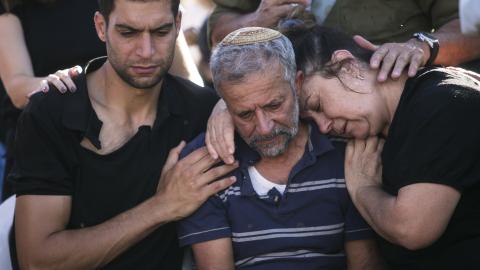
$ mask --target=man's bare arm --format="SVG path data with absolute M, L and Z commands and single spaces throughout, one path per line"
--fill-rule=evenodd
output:
M 195 244 L 192 245 L 195 261 L 199 270 L 233 270 L 234 268 L 233 248 L 232 247 L 231 238 L 222 238 L 218 239 L 209 241 Z
M 222 40 L 226 35 L 235 30 L 245 27 L 253 26 L 264 27 L 275 27 L 280 19 L 287 16 L 295 9 L 295 5 L 290 4 L 296 4 L 307 5 L 308 0 L 262 0 L 256 11 L 245 14 L 238 13 L 233 11 L 224 13 L 224 14 L 218 16 L 216 22 L 212 24 L 211 39 L 212 45 L 214 46 Z
M 71 196 L 48 196 L 28 195 L 20 196 L 17 201 L 16 212 L 16 232 L 17 250 L 21 268 L 26 269 L 93 269 L 103 266 L 109 262 L 163 224 L 188 216 L 196 209 L 210 196 L 232 184 L 234 179 L 228 178 L 213 182 L 212 181 L 234 169 L 237 165 L 225 165 L 208 169 L 218 161 L 209 157 L 208 151 L 204 148 L 199 149 L 179 162 L 178 157 L 184 143 L 173 149 L 170 154 L 164 167 L 157 192 L 154 196 L 135 207 L 99 225 L 73 230 L 66 229 L 71 210 Z

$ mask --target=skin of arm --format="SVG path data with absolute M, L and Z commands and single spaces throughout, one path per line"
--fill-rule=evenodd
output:
M 480 37 L 469 37 L 462 34 L 461 32 L 459 19 L 455 19 L 439 28 L 440 29 L 432 34 L 439 39 L 440 47 L 439 52 L 434 62 L 434 64 L 449 66 L 455 66 L 460 64 L 480 57 Z
M 244 14 L 232 11 L 223 13 L 212 26 L 211 38 L 212 46 L 213 47 L 223 39 L 226 35 L 235 30 L 245 27 L 253 26 L 266 27 L 275 27 L 280 19 L 288 15 L 294 8 L 291 4 L 307 5 L 309 1 L 305 0 L 262 0 L 256 11 L 250 13 Z
M 374 136 L 364 140 L 358 139 L 350 141 L 347 145 L 345 163 L 345 178 L 348 190 L 354 204 L 367 223 L 379 234 L 388 241 L 411 250 L 415 250 L 429 246 L 441 236 L 445 230 L 460 198 L 460 193 L 453 188 L 445 185 L 430 183 L 416 183 L 405 186 L 399 190 L 397 196 L 393 196 L 382 190 L 381 185 L 382 168 L 380 155 L 383 149 L 383 141 Z
M 379 255 L 376 243 L 374 239 L 368 240 L 361 240 L 347 241 L 345 244 L 345 249 L 347 261 L 347 270 L 377 270 L 384 269 L 382 260 Z
M 439 238 L 445 230 L 460 198 L 460 193 L 451 187 L 437 184 L 432 184 L 421 183 L 406 186 L 400 190 L 397 196 L 392 196 L 386 193 L 379 187 L 371 186 L 363 187 L 356 191 L 356 198 L 354 203 L 357 207 L 364 218 L 380 235 L 391 242 L 402 246 L 411 250 L 416 250 L 429 246 Z
M 21 269 L 96 269 L 108 263 L 163 224 L 183 218 L 189 215 L 202 204 L 207 198 L 232 184 L 236 180 L 231 177 L 216 181 L 212 181 L 236 168 L 237 166 L 225 165 L 208 169 L 218 161 L 209 157 L 208 152 L 205 148 L 199 149 L 178 162 L 178 156 L 185 144 L 183 141 L 179 146 L 171 150 L 163 169 L 156 194 L 139 205 L 116 216 L 99 225 L 77 229 L 66 229 L 71 211 L 71 196 L 27 195 L 18 197 L 15 212 L 15 225 L 17 251 Z
M 0 42 L 0 76 L 7 92 L 15 107 L 22 108 L 27 104 L 29 94 L 40 86 L 42 81 L 47 78 L 34 76 L 31 60 L 25 43 L 23 30 L 18 17 L 12 14 L 7 13 L 0 15 L 0 35 L 2 38 L 2 42 Z
M 192 245 L 192 247 L 195 258 L 196 263 L 199 270 L 234 270 L 234 265 L 233 250 L 231 240 L 230 238 L 223 238 L 195 244 Z

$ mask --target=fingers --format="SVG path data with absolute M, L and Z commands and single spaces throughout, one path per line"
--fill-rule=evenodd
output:
M 214 180 L 219 178 L 229 173 L 235 169 L 238 168 L 238 162 L 236 162 L 232 164 L 227 164 L 220 166 L 212 168 L 206 172 L 200 177 L 199 182 L 200 185 L 204 185 L 209 183 Z
M 205 187 L 203 191 L 204 197 L 207 198 L 227 188 L 236 182 L 236 177 L 232 176 L 231 177 L 225 178 L 211 183 L 206 186 Z
M 169 154 L 165 163 L 162 170 L 162 175 L 166 172 L 168 171 L 178 162 L 179 156 L 181 152 L 185 146 L 186 145 L 185 141 L 181 141 L 179 145 L 174 148 L 170 150 Z
M 210 169 L 215 164 L 219 163 L 219 160 L 217 159 L 212 158 L 204 146 L 203 148 L 203 156 L 202 156 L 192 164 L 188 165 L 189 166 L 185 169 L 191 170 L 192 173 L 197 174 L 203 173 Z
M 380 70 L 377 77 L 378 81 L 382 82 L 386 81 L 389 75 L 392 68 L 397 60 L 397 59 L 399 55 L 398 51 L 394 50 L 388 50 L 387 54 L 384 57 L 381 61 L 382 62 Z
M 72 79 L 73 78 L 77 76 L 82 72 L 82 68 L 80 66 L 76 66 L 71 68 L 57 71 L 53 74 L 48 75 L 46 79 L 48 83 L 56 87 L 61 93 L 65 93 L 68 90 L 72 92 L 74 92 L 78 89 Z
M 82 73 L 83 70 L 82 67 L 78 65 L 68 69 L 68 76 L 72 78 L 74 78 Z
M 385 56 L 386 56 L 389 50 L 388 49 L 386 46 L 381 46 L 374 52 L 370 60 L 370 64 L 371 68 L 376 69 L 378 69 Z
M 218 155 L 214 148 L 212 143 L 211 142 L 210 138 L 211 134 L 211 131 L 208 130 L 208 127 L 207 130 L 205 138 L 205 142 L 207 149 L 209 153 L 212 158 L 217 159 L 218 157 Z
M 206 142 L 208 151 L 213 158 L 217 158 L 219 157 L 227 164 L 232 164 L 234 160 L 233 154 L 235 149 L 234 144 L 234 129 L 233 120 L 224 102 L 220 100 L 215 107 L 209 119 L 207 127 Z
M 382 153 L 383 151 L 384 146 L 385 142 L 385 139 L 380 138 L 378 144 L 377 148 L 377 152 Z
M 345 152 L 345 161 L 346 163 L 350 162 L 353 158 L 354 154 L 354 141 L 353 139 L 348 141 Z
M 406 66 L 410 63 L 412 55 L 408 52 L 403 52 L 405 53 L 400 54 L 396 60 L 392 71 L 391 74 L 391 78 L 394 79 L 398 79 L 401 75 Z
M 365 142 L 365 152 L 370 153 L 376 152 L 377 150 L 378 145 L 379 141 L 378 137 L 374 136 L 373 137 L 369 137 Z
M 423 66 L 423 55 L 421 54 L 414 54 L 412 57 L 408 71 L 408 76 L 410 77 L 414 77 L 421 66 Z
M 67 88 L 61 80 L 60 77 L 55 74 L 49 74 L 46 79 L 48 82 L 50 84 L 56 87 L 61 93 L 65 93 L 67 90 Z
M 77 72 L 76 69 L 76 67 L 72 68 L 70 68 L 75 70 L 70 71 L 70 69 L 68 69 L 58 71 L 54 74 L 57 75 L 59 79 L 60 77 L 61 82 L 67 87 L 69 91 L 74 92 L 76 91 L 76 86 L 72 79 L 70 75 L 71 73 L 73 74 Z
M 227 164 L 232 164 L 234 161 L 233 152 L 234 154 L 234 132 L 233 121 L 227 111 L 228 116 L 226 114 L 222 121 L 221 130 L 219 125 L 217 128 L 220 129 L 215 133 L 218 137 L 218 141 L 219 149 L 218 153 L 221 159 Z
M 375 45 L 366 39 L 362 36 L 358 35 L 355 35 L 353 38 L 354 40 L 357 44 L 358 45 L 363 48 L 371 51 L 375 51 L 378 50 L 379 46 Z

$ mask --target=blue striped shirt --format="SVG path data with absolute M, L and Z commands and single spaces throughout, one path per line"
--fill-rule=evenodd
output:
M 273 188 L 264 196 L 258 196 L 253 189 L 247 167 L 254 165 L 261 157 L 240 139 L 236 140 L 236 158 L 241 166 L 232 173 L 237 177 L 237 182 L 227 189 L 213 196 L 191 216 L 179 223 L 179 239 L 182 246 L 228 237 L 232 240 L 236 268 L 249 269 L 344 269 L 346 265 L 344 246 L 346 241 L 373 238 L 373 232 L 360 216 L 348 196 L 343 175 L 344 151 L 344 142 L 332 142 L 325 136 L 319 133 L 318 128 L 312 124 L 310 130 L 310 136 L 303 156 L 293 168 L 289 176 L 286 189 L 283 195 Z M 188 153 L 204 145 L 204 133 L 187 146 L 183 153 Z

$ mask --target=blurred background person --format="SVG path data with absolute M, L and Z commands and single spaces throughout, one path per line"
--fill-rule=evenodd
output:
M 210 40 L 214 46 L 228 33 L 241 27 L 250 26 L 275 27 L 280 20 L 286 17 L 296 9 L 298 5 L 303 5 L 315 15 L 318 24 L 337 28 L 351 35 L 361 35 L 371 42 L 382 45 L 376 46 L 357 36 L 357 42 L 363 47 L 376 51 L 370 62 L 372 68 L 380 68 L 378 76 L 379 81 L 385 81 L 389 73 L 396 80 L 408 65 L 409 75 L 413 77 L 419 67 L 432 64 L 454 66 L 476 59 L 480 56 L 480 38 L 473 38 L 462 35 L 458 15 L 458 0 L 395 0 L 391 1 L 375 0 L 356 1 L 352 0 L 313 0 L 309 1 L 267 0 L 242 1 L 234 0 L 213 0 L 218 5 L 210 18 L 209 26 Z M 469 68 L 479 68 L 479 63 L 472 63 L 465 66 Z

